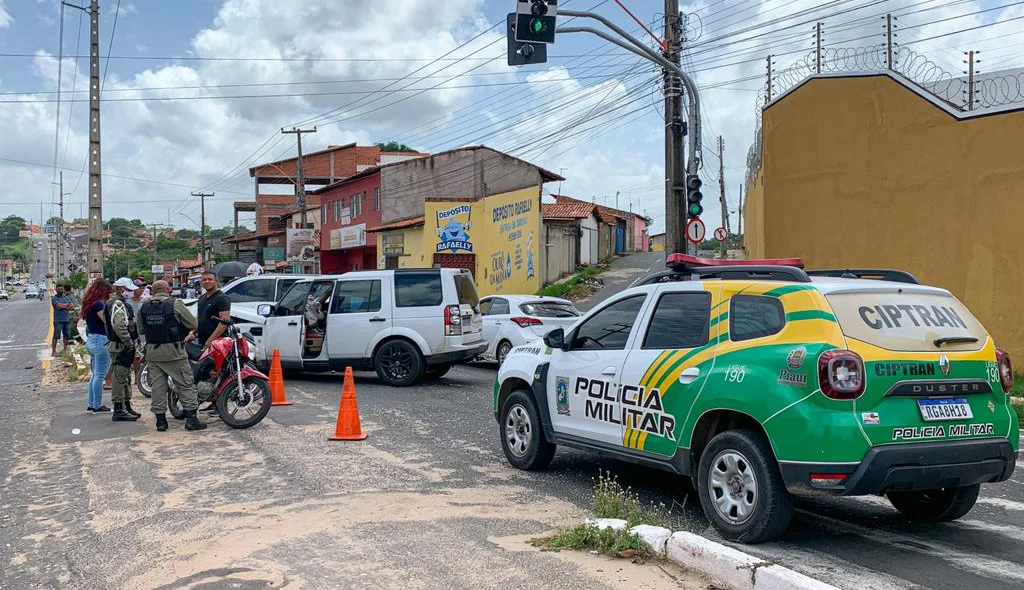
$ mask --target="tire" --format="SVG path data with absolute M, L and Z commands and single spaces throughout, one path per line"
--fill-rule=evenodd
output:
M 502 407 L 499 425 L 502 448 L 509 463 L 516 468 L 529 471 L 547 469 L 554 455 L 557 446 L 547 441 L 542 431 L 542 425 L 537 407 L 531 393 L 524 390 L 517 390 L 508 397 Z
M 181 403 L 180 398 L 176 391 L 168 384 L 167 403 L 168 410 L 174 419 L 183 420 L 185 416 L 185 411 Z
M 415 345 L 405 340 L 396 339 L 384 342 L 377 350 L 373 360 L 375 369 L 381 381 L 388 385 L 396 387 L 405 387 L 413 385 L 423 377 L 425 370 L 425 364 L 420 352 Z
M 239 397 L 237 381 L 233 380 L 225 387 L 217 401 L 217 406 L 221 418 L 230 428 L 243 429 L 256 425 L 265 418 L 271 408 L 271 393 L 269 384 L 266 380 L 256 377 L 243 378 L 243 396 Z
M 785 488 L 779 468 L 767 439 L 761 433 L 750 430 L 734 430 L 721 433 L 712 438 L 701 454 L 698 470 L 698 492 L 704 513 L 726 539 L 752 544 L 776 539 L 785 531 L 791 519 L 793 508 L 793 497 Z
M 513 346 L 506 340 L 502 340 L 496 348 L 495 358 L 499 366 L 503 363 L 508 354 L 512 350 Z
M 425 379 L 438 379 L 444 376 L 451 370 L 452 366 L 451 364 L 442 364 L 436 365 L 427 368 L 424 375 Z
M 140 366 L 139 372 L 136 381 L 136 388 L 145 398 L 152 398 L 152 389 L 149 383 L 149 378 L 148 363 L 144 361 Z
M 978 497 L 980 490 L 980 483 L 968 486 L 955 488 L 944 488 L 931 490 L 904 492 L 890 492 L 886 494 L 893 506 L 903 515 L 912 520 L 923 522 L 947 522 L 959 519 L 967 514 L 973 507 Z

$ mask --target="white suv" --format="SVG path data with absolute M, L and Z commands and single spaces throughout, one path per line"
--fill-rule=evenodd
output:
M 453 364 L 472 360 L 486 350 L 487 344 L 483 339 L 479 300 L 472 275 L 465 269 L 403 269 L 358 271 L 300 280 L 274 305 L 259 305 L 258 312 L 267 318 L 264 330 L 265 358 L 271 358 L 274 348 L 279 350 L 282 367 L 310 371 L 343 370 L 347 365 L 357 369 L 374 369 L 382 381 L 392 386 L 409 386 L 424 378 L 437 378 L 445 374 Z

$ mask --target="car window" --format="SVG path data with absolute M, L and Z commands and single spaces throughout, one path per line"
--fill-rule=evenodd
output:
M 527 315 L 537 317 L 566 318 L 579 317 L 580 313 L 571 303 L 553 302 L 542 302 L 520 303 L 519 308 Z
M 646 296 L 638 295 L 621 300 L 610 305 L 589 318 L 575 331 L 570 348 L 577 349 L 620 350 L 625 348 L 630 332 Z
M 731 341 L 739 341 L 769 336 L 781 331 L 785 324 L 785 313 L 781 302 L 777 298 L 768 296 L 740 295 L 734 295 L 730 302 L 729 320 L 730 324 L 729 332 Z
M 275 285 L 276 279 L 272 278 L 266 278 L 264 279 L 257 279 L 240 282 L 225 292 L 233 303 L 254 302 L 267 302 L 275 300 Z
M 695 348 L 707 344 L 709 337 L 711 294 L 705 293 L 667 293 L 660 298 L 652 315 L 642 348 L 649 349 L 682 349 Z
M 492 303 L 491 299 L 488 298 L 481 300 L 480 305 L 481 315 L 488 315 Z
M 335 290 L 335 297 L 331 310 L 331 314 L 374 312 L 381 311 L 381 280 L 350 280 L 348 281 L 338 281 Z
M 421 271 L 419 272 L 398 272 L 394 273 L 395 287 L 395 303 L 397 307 L 414 307 L 437 306 L 441 304 L 443 299 L 441 279 L 441 274 L 437 271 Z
M 507 300 L 503 298 L 494 298 L 492 301 L 489 312 L 484 315 L 507 315 L 510 313 L 509 308 L 509 304 Z
M 476 307 L 479 303 L 479 297 L 473 279 L 467 274 L 455 274 L 454 278 L 459 304 L 467 304 Z
M 289 288 L 299 279 L 297 278 L 283 278 L 277 280 L 276 296 L 274 300 L 275 301 L 279 300 Z
M 297 282 L 288 291 L 277 305 L 275 311 L 275 315 L 280 316 L 285 316 L 300 315 L 304 312 L 306 302 L 312 282 Z

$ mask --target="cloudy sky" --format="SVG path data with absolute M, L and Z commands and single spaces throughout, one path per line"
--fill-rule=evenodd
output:
M 279 134 L 280 127 L 317 125 L 318 133 L 303 138 L 306 151 L 347 142 L 401 141 L 428 153 L 471 144 L 487 144 L 564 174 L 562 193 L 607 204 L 645 212 L 663 227 L 663 98 L 657 68 L 589 34 L 560 34 L 546 65 L 511 68 L 505 64 L 504 16 L 515 4 L 510 0 L 123 0 L 101 1 L 101 55 L 106 56 L 102 111 L 104 217 L 121 216 L 196 228 L 200 206 L 188 193 L 201 188 L 217 192 L 207 205 L 208 225 L 230 225 L 232 200 L 250 199 L 254 189 L 246 168 L 294 153 L 294 138 Z M 813 46 L 813 22 L 823 21 L 826 48 L 878 50 L 884 40 L 883 14 L 897 14 L 898 42 L 926 67 L 915 70 L 925 78 L 960 75 L 964 50 L 982 50 L 982 71 L 1024 66 L 1024 2 L 1009 0 L 769 0 L 708 0 L 681 4 L 688 17 L 686 65 L 702 90 L 706 222 L 711 230 L 719 224 L 717 136 L 725 138 L 724 170 L 729 207 L 735 210 L 765 79 L 765 55 L 775 54 L 775 70 L 784 70 L 805 57 Z M 77 217 L 86 200 L 83 170 L 87 145 L 88 60 L 88 22 L 79 10 L 66 8 L 62 20 L 59 0 L 0 0 L 0 216 L 15 213 L 31 219 L 55 214 L 57 170 L 63 169 L 67 219 Z M 599 12 L 653 45 L 651 38 L 612 0 L 567 0 L 562 7 Z M 661 34 L 661 0 L 623 1 L 655 34 Z M 836 69 L 859 69 L 844 59 Z

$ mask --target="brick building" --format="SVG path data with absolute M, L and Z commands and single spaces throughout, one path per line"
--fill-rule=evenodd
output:
M 321 202 L 320 215 L 321 226 L 320 241 L 322 273 L 334 273 L 377 268 L 375 240 L 367 241 L 366 228 L 381 225 L 381 198 L 380 187 L 381 173 L 380 168 L 374 167 L 315 191 Z

